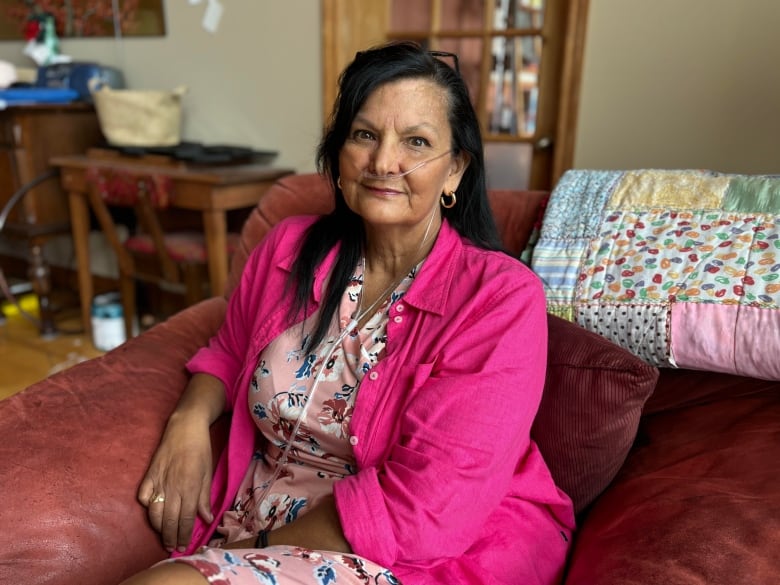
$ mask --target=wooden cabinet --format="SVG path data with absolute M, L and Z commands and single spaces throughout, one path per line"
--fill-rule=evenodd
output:
M 79 154 L 104 142 L 94 108 L 86 103 L 56 105 L 19 105 L 0 110 L 0 208 L 4 208 L 14 194 L 50 169 L 49 158 L 59 155 Z M 67 197 L 56 178 L 42 182 L 30 190 L 12 210 L 0 235 L 8 247 L 28 256 L 37 268 L 38 276 L 44 279 L 40 282 L 33 281 L 41 306 L 42 329 L 53 329 L 46 311 L 49 284 L 46 278 L 48 270 L 41 256 L 40 246 L 46 238 L 59 233 L 69 233 L 70 227 Z
M 12 106 L 0 111 L 0 205 L 4 206 L 15 192 L 51 168 L 48 161 L 52 156 L 82 153 L 103 141 L 96 115 L 92 105 L 80 104 Z M 43 183 L 30 190 L 9 216 L 3 235 L 17 235 L 27 239 L 69 229 L 67 198 L 55 179 Z

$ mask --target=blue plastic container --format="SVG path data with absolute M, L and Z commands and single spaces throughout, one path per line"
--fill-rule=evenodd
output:
M 63 103 L 69 103 L 79 98 L 79 94 L 76 90 L 64 88 L 8 88 L 10 89 L 0 90 L 0 107 L 15 105 L 50 103 L 56 104 Z
M 93 343 L 96 348 L 103 351 L 109 351 L 122 344 L 127 338 L 119 293 L 108 293 L 94 297 L 91 312 L 91 320 L 93 336 Z

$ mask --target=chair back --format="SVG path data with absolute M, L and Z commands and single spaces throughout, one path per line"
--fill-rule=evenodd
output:
M 171 233 L 164 230 L 158 213 L 170 206 L 173 193 L 171 180 L 163 174 L 150 173 L 139 166 L 138 172 L 118 170 L 95 165 L 87 169 L 87 199 L 104 234 L 116 257 L 119 271 L 119 285 L 123 308 L 126 332 L 128 337 L 135 331 L 136 303 L 135 280 L 153 283 L 163 290 L 182 294 L 186 305 L 194 304 L 205 297 L 204 284 L 207 279 L 205 241 L 203 234 L 178 231 Z M 109 206 L 132 208 L 140 230 L 126 239 L 121 238 Z M 226 255 L 230 253 L 230 238 L 229 243 Z

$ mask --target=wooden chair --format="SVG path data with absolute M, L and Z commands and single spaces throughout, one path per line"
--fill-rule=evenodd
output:
M 208 293 L 207 257 L 204 233 L 190 231 L 178 232 L 165 232 L 158 213 L 168 207 L 173 196 L 170 181 L 166 176 L 152 174 L 120 172 L 94 167 L 87 172 L 88 189 L 87 198 L 97 220 L 117 259 L 119 274 L 119 285 L 127 337 L 133 336 L 136 313 L 136 281 L 149 282 L 162 289 L 183 295 L 186 305 L 192 305 L 206 297 Z M 122 242 L 109 207 L 133 208 L 137 222 L 137 231 Z M 228 234 L 227 255 L 231 255 L 239 243 L 239 234 Z

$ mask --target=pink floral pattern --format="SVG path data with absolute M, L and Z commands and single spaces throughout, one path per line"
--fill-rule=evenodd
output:
M 197 569 L 212 585 L 235 585 L 245 583 L 273 585 L 299 585 L 306 582 L 315 585 L 333 585 L 337 584 L 352 585 L 400 585 L 400 581 L 388 570 L 357 555 L 312 550 L 298 547 L 275 547 L 257 550 L 224 550 L 206 547 L 197 555 L 162 562 L 183 562 Z

